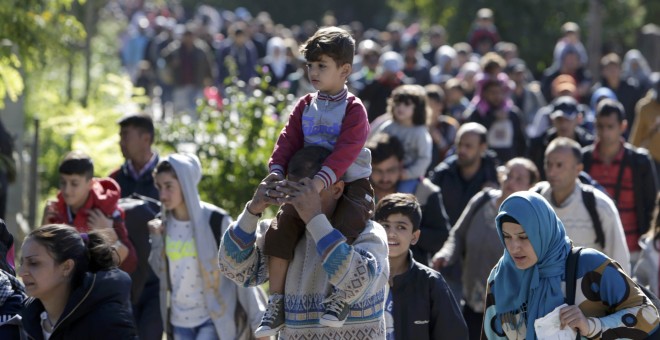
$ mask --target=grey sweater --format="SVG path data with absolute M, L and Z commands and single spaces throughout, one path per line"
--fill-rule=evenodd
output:
M 468 306 L 477 313 L 482 313 L 485 307 L 486 289 L 487 280 L 491 270 L 502 255 L 504 250 L 497 233 L 495 219 L 498 209 L 496 202 L 502 196 L 502 191 L 488 188 L 476 194 L 469 202 L 456 223 L 452 228 L 448 239 L 438 253 L 452 263 L 462 257 L 462 276 L 463 296 Z M 487 193 L 491 198 L 479 208 L 475 204 Z

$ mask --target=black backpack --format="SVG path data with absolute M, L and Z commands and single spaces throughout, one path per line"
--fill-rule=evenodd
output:
M 577 264 L 583 247 L 573 247 L 567 257 L 565 269 L 566 296 L 565 301 L 568 305 L 575 305 L 575 298 L 577 275 Z M 637 285 L 648 298 L 658 311 L 660 311 L 660 299 L 652 292 L 642 285 Z M 656 329 L 652 334 L 647 337 L 647 339 L 651 339 L 660 340 L 660 329 Z M 579 331 L 576 339 L 580 339 Z
M 149 276 L 150 267 L 148 262 L 148 258 L 151 250 L 150 238 L 147 223 L 156 217 L 160 212 L 160 202 L 148 197 L 134 193 L 129 196 L 119 200 L 118 205 L 124 212 L 124 221 L 128 234 L 130 240 L 135 248 L 137 260 L 137 267 L 135 271 L 130 274 L 132 280 L 131 295 L 132 304 L 137 304 Z

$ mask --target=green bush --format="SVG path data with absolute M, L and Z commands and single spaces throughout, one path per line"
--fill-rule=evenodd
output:
M 198 121 L 193 121 L 187 116 L 178 116 L 171 120 L 160 123 L 158 129 L 159 148 L 161 152 L 174 150 L 194 152 L 198 155 L 202 164 L 203 176 L 199 186 L 202 199 L 222 207 L 235 217 L 242 211 L 244 205 L 252 196 L 258 184 L 268 174 L 268 161 L 276 141 L 282 128 L 282 124 L 278 118 L 278 113 L 287 114 L 287 104 L 293 101 L 291 96 L 287 97 L 277 91 L 271 95 L 267 95 L 260 89 L 247 92 L 241 85 L 233 85 L 225 88 L 226 96 L 221 110 L 204 102 L 198 108 Z

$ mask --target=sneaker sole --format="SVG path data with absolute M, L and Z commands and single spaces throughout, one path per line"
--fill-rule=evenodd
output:
M 256 338 L 266 337 L 275 336 L 284 326 L 284 324 L 282 324 L 277 327 L 273 329 L 271 329 L 261 330 L 257 329 L 254 334 Z
M 329 327 L 337 328 L 342 327 L 346 320 L 332 320 L 326 319 L 322 317 L 319 321 L 321 325 L 323 325 Z

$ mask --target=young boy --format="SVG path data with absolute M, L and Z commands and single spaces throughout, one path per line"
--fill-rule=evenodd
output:
M 371 172 L 371 159 L 369 150 L 364 147 L 369 131 L 366 109 L 358 98 L 349 92 L 345 84 L 352 70 L 355 42 L 348 32 L 336 27 L 326 27 L 318 30 L 301 48 L 301 53 L 307 61 L 309 80 L 318 92 L 308 94 L 300 98 L 278 140 L 269 163 L 270 174 L 265 181 L 276 181 L 284 179 L 290 158 L 301 148 L 314 145 L 324 147 L 333 151 L 312 181 L 317 193 L 329 187 L 341 178 L 346 182 L 343 196 L 339 201 L 333 224 L 346 237 L 348 244 L 352 243 L 363 230 L 374 209 L 373 190 L 368 179 Z M 257 337 L 274 335 L 284 326 L 284 289 L 288 267 L 297 243 L 305 231 L 305 225 L 291 205 L 283 205 L 266 234 L 264 253 L 269 256 L 269 269 L 270 294 L 268 309 L 256 333 Z M 320 324 L 332 327 L 342 327 L 350 307 L 334 290 L 324 302 L 325 312 L 320 319 Z M 284 194 L 277 190 L 269 190 L 265 194 L 274 199 L 283 198 Z
M 103 229 L 114 243 L 113 247 L 119 258 L 120 268 L 128 273 L 135 271 L 137 264 L 136 252 L 128 237 L 127 231 L 123 221 L 123 213 L 117 204 L 121 194 L 119 186 L 115 181 L 109 178 L 93 178 L 94 166 L 91 157 L 79 151 L 73 151 L 66 155 L 59 167 L 60 181 L 60 190 L 55 201 L 50 201 L 46 204 L 42 225 L 56 223 L 66 224 L 74 227 L 82 234 L 94 229 Z
M 418 241 L 420 236 L 419 226 L 422 216 L 420 205 L 412 194 L 395 193 L 386 196 L 379 201 L 375 213 L 375 220 L 383 226 L 387 234 L 390 266 L 389 291 L 385 306 L 387 339 L 466 339 L 468 335 L 467 327 L 460 310 L 459 306 L 441 274 L 413 259 L 410 247 Z

